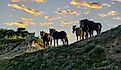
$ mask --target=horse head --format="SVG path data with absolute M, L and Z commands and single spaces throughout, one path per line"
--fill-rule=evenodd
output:
M 53 29 L 49 28 L 50 35 L 53 35 L 53 32 L 56 32 L 56 30 L 52 28 Z
M 44 31 L 40 31 L 40 35 L 42 39 L 45 33 Z
M 72 28 L 73 31 L 71 32 L 74 33 L 76 29 L 76 25 L 75 24 Z
M 79 23 L 80 21 L 79 25 L 80 23 L 80 28 L 83 28 L 84 26 L 84 20 L 80 20 Z

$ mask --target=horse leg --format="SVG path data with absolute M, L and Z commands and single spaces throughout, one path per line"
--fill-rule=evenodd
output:
M 91 30 L 91 38 L 93 35 L 93 30 Z
M 49 41 L 47 41 L 47 46 L 49 46 Z
M 90 37 L 92 37 L 91 34 L 91 30 L 89 31 Z
M 76 34 L 77 40 L 78 42 L 78 36 Z
M 50 45 L 52 45 L 52 38 L 50 41 Z
M 68 46 L 68 38 L 66 36 L 65 41 Z
M 88 38 L 88 32 L 86 32 L 85 40 L 86 39 Z
M 99 34 L 99 30 L 96 30 L 97 34 Z
M 57 47 L 58 45 L 58 39 L 56 39 L 57 43 Z
M 84 40 L 84 30 L 82 33 L 82 40 Z
M 54 48 L 55 46 L 55 38 L 54 40 Z
M 63 46 L 65 44 L 64 41 L 64 39 L 61 39 L 61 41 L 63 42 Z
M 81 39 L 81 34 L 80 36 L 80 41 Z
M 45 42 L 44 40 L 44 42 L 44 50 L 46 45 Z

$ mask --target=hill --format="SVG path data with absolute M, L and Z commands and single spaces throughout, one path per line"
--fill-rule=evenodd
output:
M 121 25 L 117 27 L 102 33 L 102 34 L 94 36 L 94 37 L 87 39 L 83 41 L 79 41 L 69 45 L 70 46 L 63 46 L 52 48 L 47 49 L 31 53 L 26 53 L 20 56 L 15 57 L 15 58 L 3 60 L 0 60 L 0 70 L 35 70 L 121 70 Z

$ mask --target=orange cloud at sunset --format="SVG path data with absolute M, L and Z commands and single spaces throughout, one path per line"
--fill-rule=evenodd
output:
M 65 25 L 77 23 L 80 21 L 76 20 L 74 21 L 59 21 L 59 24 Z
M 46 0 L 35 0 L 35 2 L 40 3 L 46 2 Z
M 11 26 L 15 26 L 24 27 L 28 25 L 22 22 L 8 22 L 3 24 L 5 24 L 6 25 Z
M 44 19 L 51 21 L 53 20 L 64 19 L 61 17 L 56 17 L 48 16 L 44 16 Z
M 112 11 L 105 13 L 101 13 L 97 15 L 101 17 L 106 17 L 115 15 L 119 12 L 112 10 L 114 11 Z
M 56 19 L 56 18 L 49 16 L 44 16 L 44 19 L 48 20 L 52 20 Z
M 21 2 L 23 0 L 10 0 L 13 2 Z
M 35 25 L 35 23 L 32 18 L 26 17 L 22 17 L 21 20 L 23 23 L 28 24 Z
M 42 3 L 46 2 L 46 0 L 10 0 L 15 3 L 18 2 L 33 2 Z
M 35 22 L 33 22 L 33 19 L 28 17 L 22 17 L 20 22 L 10 22 L 4 23 L 5 25 L 10 26 L 16 26 L 21 27 L 25 27 L 31 24 L 31 25 L 35 25 Z
M 70 9 L 65 10 L 58 8 L 56 11 L 56 13 L 65 15 L 69 14 L 76 15 L 80 15 L 80 12 L 75 11 Z
M 95 9 L 99 9 L 103 7 L 103 5 L 97 2 L 80 2 L 76 0 L 72 0 L 70 3 L 71 5 L 75 5 L 79 8 L 81 6 L 91 8 Z
M 44 14 L 42 13 L 44 12 L 33 9 L 28 8 L 23 5 L 22 6 L 12 3 L 14 4 L 8 4 L 8 6 L 14 8 L 25 11 L 25 12 L 35 15 L 36 16 Z

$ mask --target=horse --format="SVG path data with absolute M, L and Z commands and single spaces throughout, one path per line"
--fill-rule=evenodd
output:
M 48 47 L 48 45 L 52 45 L 52 39 L 53 37 L 49 34 L 43 31 L 40 31 L 40 35 L 42 40 L 43 38 L 44 47 L 45 49 L 46 44 Z M 49 44 L 49 43 L 50 43 L 51 44 Z
M 55 39 L 57 43 L 57 47 L 58 45 L 58 39 L 62 39 L 60 40 L 64 43 L 62 44 L 67 44 L 68 46 L 68 42 L 67 33 L 65 31 L 61 31 L 59 32 L 54 29 L 50 29 L 49 27 L 50 35 L 52 36 L 54 40 L 54 48 L 55 46 Z
M 82 33 L 82 39 L 83 41 L 85 36 L 85 39 L 88 38 L 89 27 L 87 19 L 83 20 L 80 20 L 80 29 L 81 27 L 83 32 Z M 86 35 L 83 34 L 86 33 Z
M 88 31 L 89 33 L 91 38 L 93 35 L 93 31 L 96 30 L 97 34 L 100 34 L 102 27 L 101 23 L 96 23 L 87 19 L 83 19 L 85 20 L 81 20 L 80 23 L 80 27 L 82 27 L 83 31 L 85 31 L 84 28 L 87 29 L 88 27 Z
M 101 23 L 96 23 L 92 21 L 89 21 L 90 25 L 90 27 L 89 27 L 91 31 L 90 30 L 91 34 L 90 32 L 91 35 L 89 36 L 93 36 L 93 31 L 96 31 L 97 34 L 100 34 L 101 32 L 102 27 Z
M 78 38 L 79 36 L 81 41 L 82 39 L 82 31 L 83 33 L 82 28 L 78 27 L 77 28 L 75 24 L 74 26 L 72 26 L 73 33 L 72 31 L 73 34 L 76 30 L 76 34 L 77 40 L 78 42 Z

